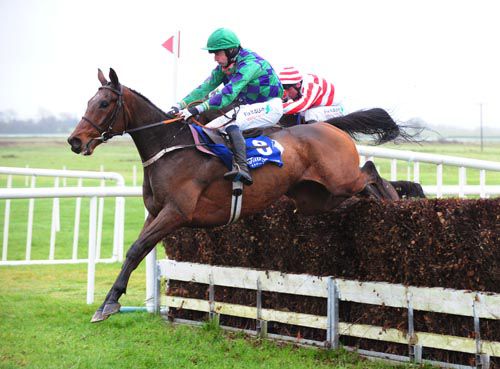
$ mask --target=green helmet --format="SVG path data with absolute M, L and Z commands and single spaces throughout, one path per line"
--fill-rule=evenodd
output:
M 224 50 L 232 48 L 240 47 L 240 42 L 238 38 L 234 32 L 228 29 L 224 28 L 219 28 L 210 35 L 207 42 L 207 46 L 203 49 L 210 51 Z

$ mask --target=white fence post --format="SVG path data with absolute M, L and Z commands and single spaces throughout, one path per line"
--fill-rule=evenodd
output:
M 396 181 L 397 179 L 397 159 L 392 159 L 391 162 L 391 181 Z
M 481 169 L 480 172 L 480 196 L 481 198 L 485 198 L 486 196 L 485 190 L 486 182 L 486 171 L 483 169 Z
M 147 311 L 151 313 L 155 312 L 156 308 L 155 303 L 155 296 L 157 285 L 157 279 L 158 277 L 156 272 L 157 268 L 157 250 L 155 246 L 150 253 L 146 257 L 146 305 Z M 145 208 L 145 218 L 147 218 L 149 214 Z
M 462 198 L 465 196 L 464 188 L 466 184 L 466 171 L 465 167 L 461 166 L 460 168 L 459 166 L 459 197 Z
M 78 259 L 78 255 L 79 233 L 80 224 L 81 206 L 81 197 L 76 197 L 75 210 L 74 229 L 73 236 L 72 259 L 74 260 Z M 77 187 L 80 188 L 82 187 L 82 182 L 83 182 L 82 178 L 79 178 L 77 183 Z
M 443 181 L 443 164 L 438 164 L 436 169 L 437 173 L 436 172 L 437 180 L 437 187 L 436 196 L 437 198 L 441 198 L 443 195 L 442 191 Z
M 92 304 L 94 301 L 95 275 L 96 238 L 97 226 L 97 197 L 91 197 L 90 201 L 89 220 L 89 228 L 88 251 L 88 265 L 87 288 L 87 304 Z
M 51 228 L 50 241 L 49 260 L 54 260 L 55 255 L 55 251 L 56 233 L 60 228 L 59 219 L 60 219 L 59 212 L 59 203 L 58 198 L 54 198 L 53 200 L 52 215 Z M 54 188 L 59 188 L 59 177 L 55 177 Z
M 98 206 L 97 235 L 96 246 L 96 259 L 98 260 L 100 259 L 102 243 L 102 231 L 103 223 L 104 201 L 104 197 L 100 197 L 99 199 Z M 100 186 L 103 187 L 105 186 L 105 180 L 101 178 Z M 102 164 L 100 167 L 100 171 L 103 172 L 104 168 Z
M 420 163 L 417 161 L 416 160 L 413 164 L 414 173 L 413 178 L 414 182 L 419 183 L 420 183 Z
M 10 199 L 7 199 L 5 203 L 4 220 L 3 238 L 2 257 L 2 261 L 6 261 L 7 259 L 8 243 L 8 237 L 10 218 Z M 6 188 L 11 188 L 12 186 L 12 175 L 7 176 L 7 181 Z
M 27 231 L 26 250 L 26 254 L 25 259 L 30 261 L 31 257 L 32 235 L 33 229 L 34 206 L 34 204 L 35 198 L 30 198 L 29 201 L 28 218 Z M 31 182 L 31 188 L 35 188 L 36 184 L 36 177 L 32 175 Z

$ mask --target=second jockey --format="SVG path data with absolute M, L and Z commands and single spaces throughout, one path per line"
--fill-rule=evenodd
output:
M 313 74 L 302 74 L 296 67 L 285 67 L 279 73 L 279 77 L 285 90 L 283 102 L 283 110 L 284 114 L 300 114 L 306 123 L 318 121 L 325 121 L 328 119 L 344 115 L 342 104 L 337 104 L 334 100 L 335 89 L 333 84 L 318 76 Z

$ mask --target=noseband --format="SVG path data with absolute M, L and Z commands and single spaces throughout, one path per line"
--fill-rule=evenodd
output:
M 104 129 L 83 115 L 82 119 L 89 123 L 92 127 L 98 131 L 100 135 L 101 135 L 99 139 L 105 142 L 111 138 L 115 135 L 112 131 L 114 123 L 115 123 L 119 112 L 123 106 L 123 101 L 121 88 L 118 90 L 112 87 L 106 85 L 99 87 L 99 90 L 103 89 L 107 89 L 113 92 L 118 95 L 118 99 L 112 112 L 104 122 L 105 124 L 102 125 L 106 126 L 107 124 L 107 129 Z M 126 126 L 124 130 L 126 132 Z

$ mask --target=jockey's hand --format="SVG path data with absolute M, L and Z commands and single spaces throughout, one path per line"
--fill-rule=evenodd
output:
M 184 120 L 188 120 L 191 116 L 200 114 L 199 113 L 198 110 L 196 107 L 190 107 L 180 111 L 179 114 Z
M 176 106 L 172 106 L 170 110 L 167 113 L 167 115 L 172 118 L 173 118 L 178 114 L 179 114 L 180 111 L 178 107 Z

